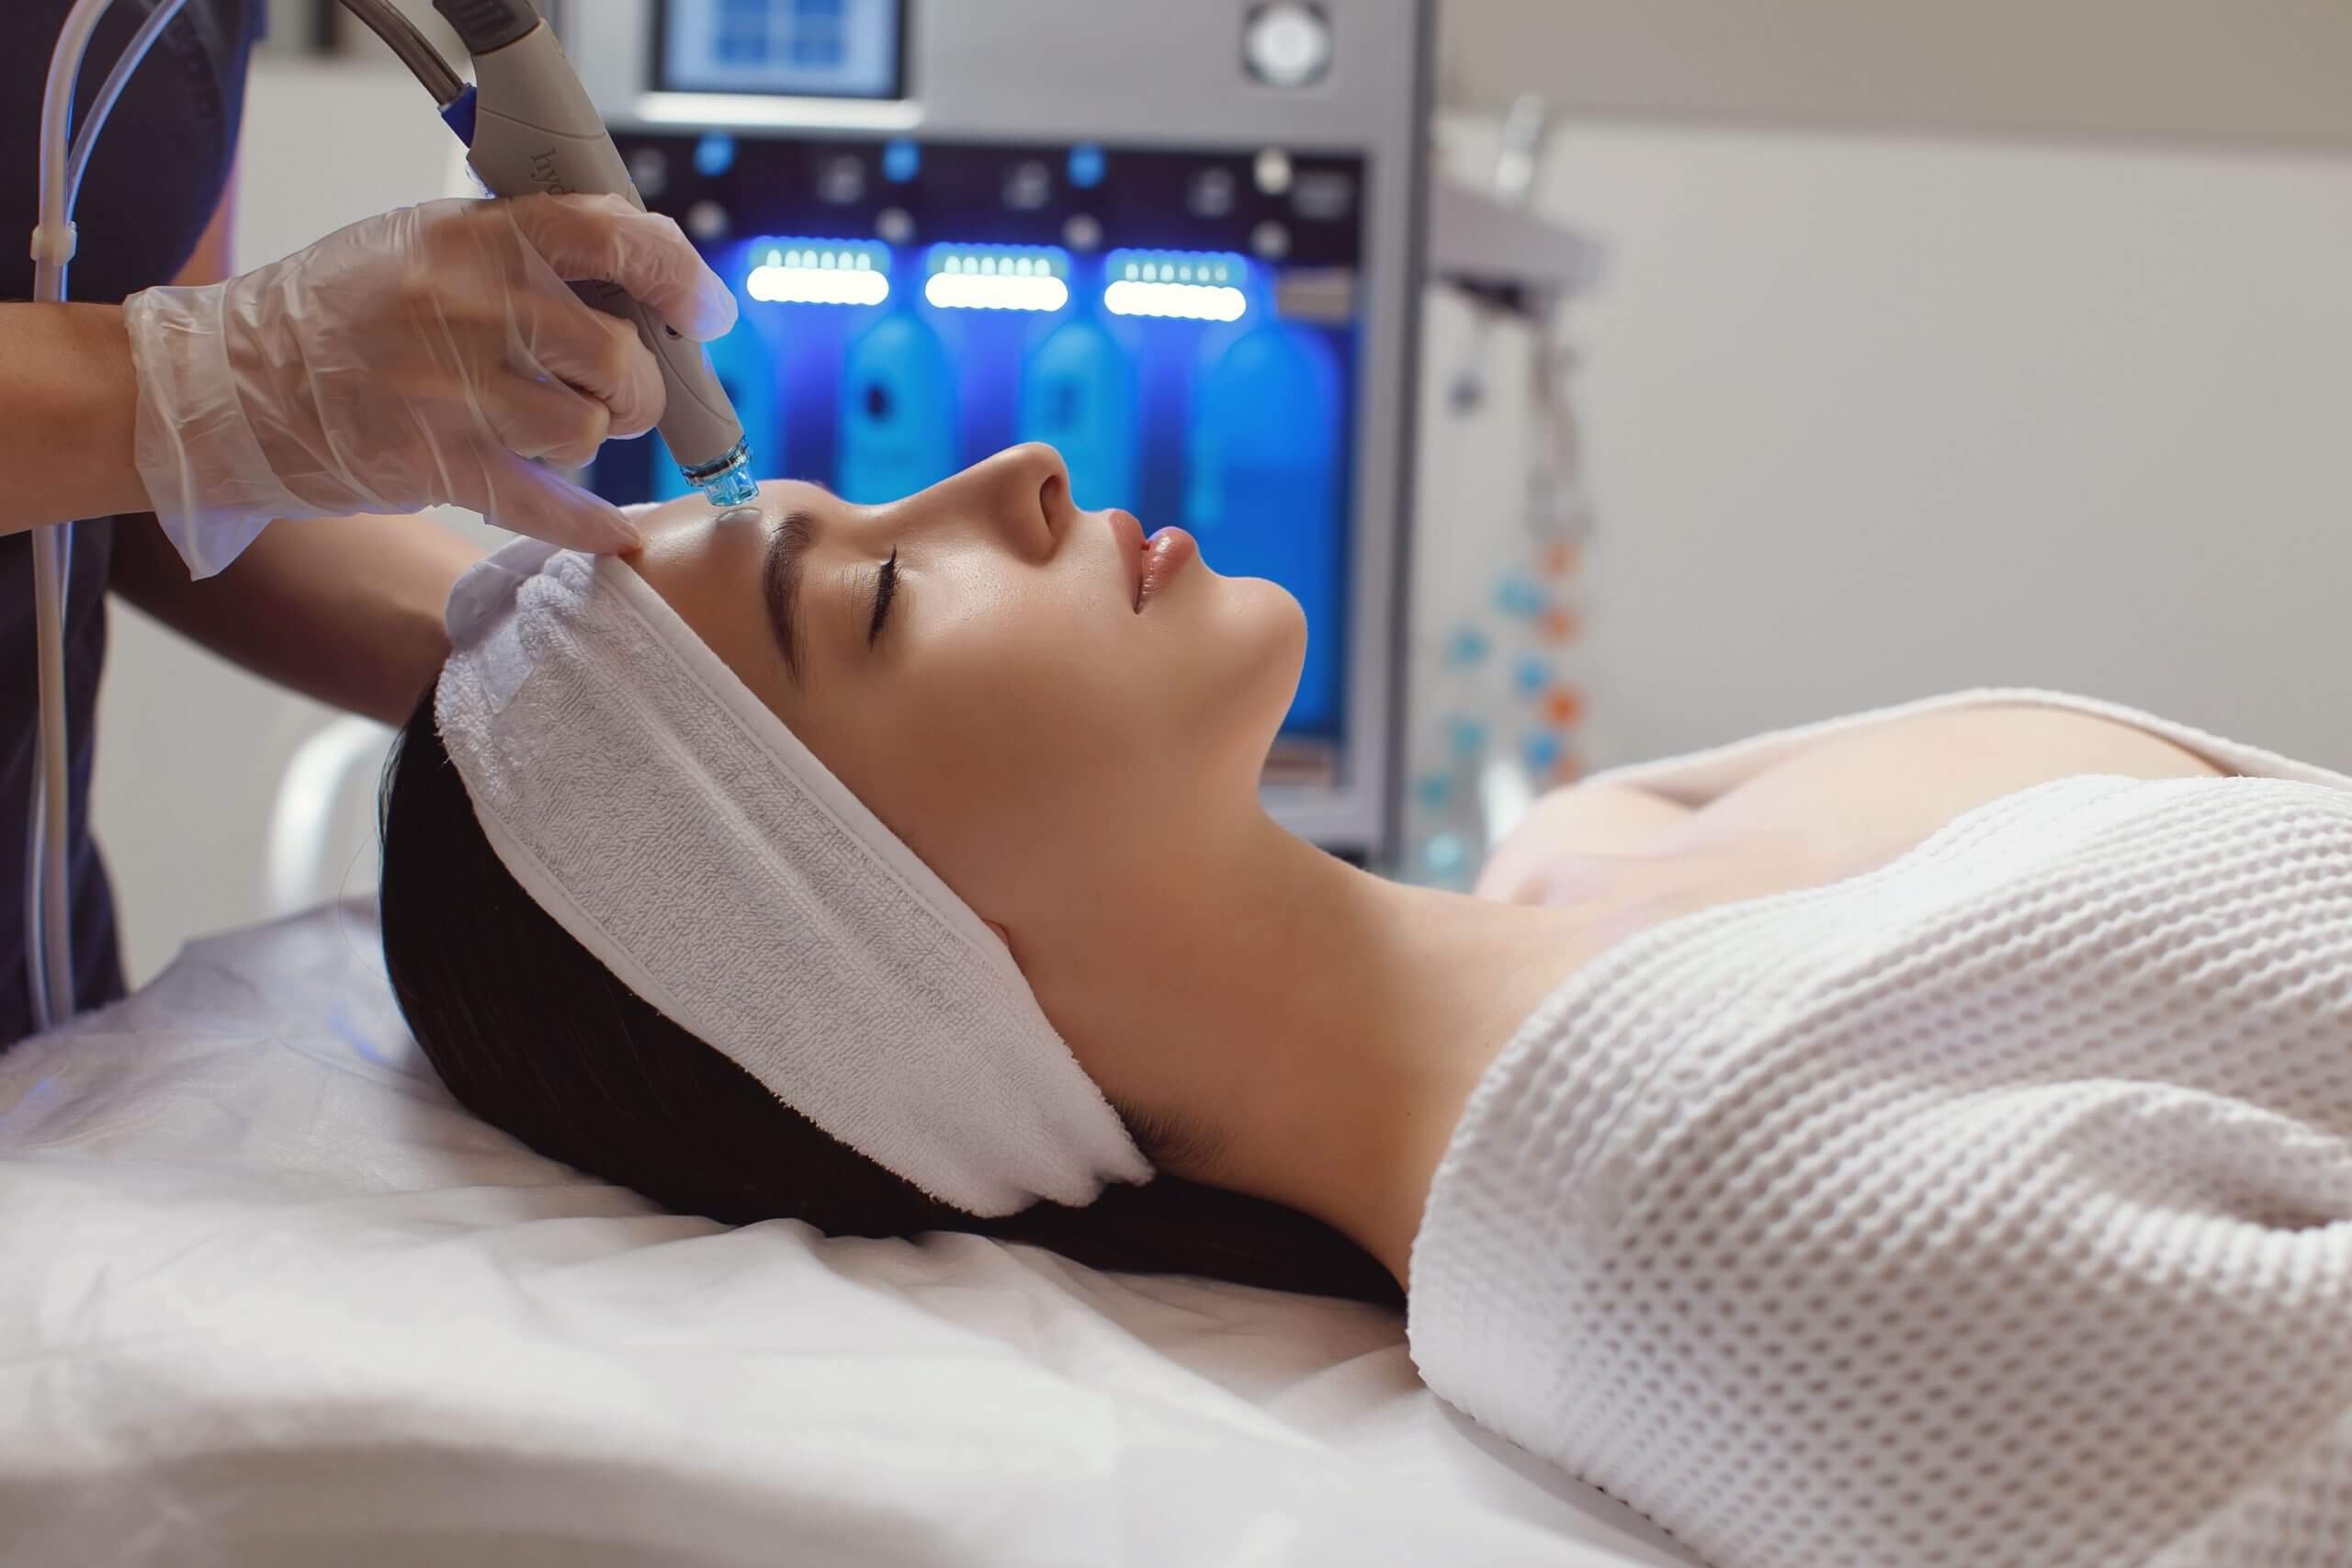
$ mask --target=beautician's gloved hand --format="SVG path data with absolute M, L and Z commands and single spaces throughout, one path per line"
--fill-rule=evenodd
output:
M 156 515 L 196 577 L 220 570 L 275 517 L 406 512 L 438 502 L 473 508 L 501 525 L 570 547 L 613 551 L 635 541 L 619 510 L 536 464 L 584 465 L 607 437 L 641 434 L 660 420 L 665 396 L 656 362 L 629 324 L 583 305 L 566 280 L 616 283 L 689 337 L 707 341 L 733 325 L 735 300 L 673 223 L 613 197 L 530 197 L 509 201 L 447 200 L 394 211 L 354 224 L 281 261 L 210 287 L 148 288 L 124 306 L 138 383 L 136 463 Z

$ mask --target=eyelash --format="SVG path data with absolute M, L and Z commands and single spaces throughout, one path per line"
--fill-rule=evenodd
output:
M 877 573 L 874 609 L 869 627 L 868 643 L 870 648 L 877 641 L 896 594 L 898 583 L 897 551 L 896 547 Z

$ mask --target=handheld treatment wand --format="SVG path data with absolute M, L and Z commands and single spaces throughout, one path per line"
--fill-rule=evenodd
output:
M 446 118 L 469 147 L 468 162 L 488 190 L 503 197 L 532 194 L 616 194 L 644 209 L 615 144 L 551 29 L 527 0 L 435 0 L 435 7 L 454 29 L 475 62 L 476 83 L 467 88 L 414 28 L 384 0 L 343 0 L 346 9 L 380 36 L 434 93 Z M 668 399 L 658 429 L 686 481 L 716 506 L 741 505 L 756 498 L 743 428 L 702 346 L 682 336 L 616 285 L 590 282 L 573 288 L 592 307 L 632 322 L 660 366 Z

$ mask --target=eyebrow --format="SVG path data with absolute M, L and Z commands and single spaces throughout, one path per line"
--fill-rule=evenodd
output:
M 772 630 L 794 682 L 800 681 L 797 611 L 805 558 L 814 538 L 815 525 L 811 513 L 797 509 L 787 513 L 767 545 L 763 573 L 764 594 Z

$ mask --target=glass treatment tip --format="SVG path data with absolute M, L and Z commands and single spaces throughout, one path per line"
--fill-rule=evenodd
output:
M 716 508 L 722 509 L 747 504 L 756 500 L 758 487 L 750 470 L 748 443 L 739 442 L 731 451 L 714 462 L 681 470 L 684 479 Z

